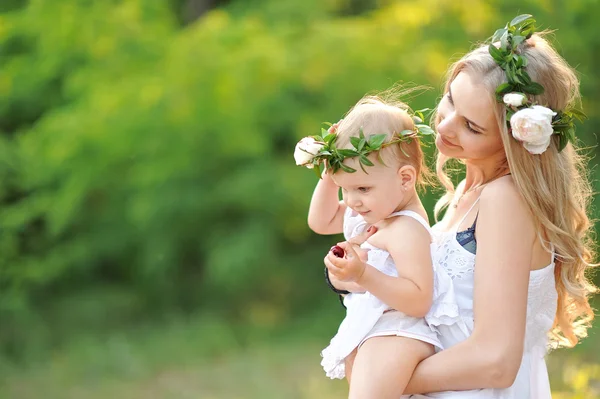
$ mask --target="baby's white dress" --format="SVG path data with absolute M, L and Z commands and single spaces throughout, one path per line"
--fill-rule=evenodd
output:
M 399 311 L 386 311 L 392 309 L 369 292 L 348 294 L 344 299 L 344 304 L 347 308 L 346 315 L 339 328 L 337 333 L 332 339 L 329 346 L 323 350 L 321 354 L 323 358 L 321 363 L 328 377 L 341 379 L 345 377 L 345 368 L 344 359 L 369 338 L 379 336 L 401 336 L 421 340 L 442 349 L 442 345 L 435 331 L 425 320 L 429 318 L 437 325 L 446 324 L 450 325 L 459 321 L 458 306 L 452 290 L 450 286 L 451 282 L 450 278 L 438 279 L 434 269 L 434 301 L 427 318 L 417 318 L 406 315 Z M 396 266 L 388 252 L 365 242 L 360 247 L 369 249 L 367 263 L 385 274 L 398 277 Z M 344 235 L 347 240 L 363 232 L 367 224 L 362 217 L 348 208 L 344 218 Z M 416 220 L 431 234 L 431 229 L 427 222 L 417 213 L 410 211 L 393 212 L 389 217 L 398 216 L 410 217 Z
M 526 325 L 522 362 L 515 381 L 511 387 L 503 389 L 484 389 L 468 391 L 453 391 L 434 393 L 426 395 L 413 395 L 408 397 L 412 399 L 444 398 L 461 399 L 473 398 L 482 399 L 551 399 L 549 378 L 544 357 L 547 353 L 548 341 L 548 333 L 552 327 L 557 307 L 557 292 L 555 287 L 554 262 L 543 268 L 531 271 L 528 290 Z M 444 232 L 437 223 L 433 228 L 436 244 L 433 253 L 433 261 L 437 268 L 446 271 L 452 280 L 462 319 L 468 331 L 467 335 L 457 328 L 460 324 L 438 326 L 439 338 L 444 348 L 450 347 L 464 340 L 473 332 L 474 324 L 473 297 L 475 262 L 475 255 L 461 246 L 456 239 L 456 229 Z M 459 227 L 478 201 L 476 201 L 458 225 Z

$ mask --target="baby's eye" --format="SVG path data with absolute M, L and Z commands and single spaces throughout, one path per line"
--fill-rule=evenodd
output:
M 370 189 L 369 187 L 360 187 L 359 186 L 358 191 L 362 193 L 367 193 Z

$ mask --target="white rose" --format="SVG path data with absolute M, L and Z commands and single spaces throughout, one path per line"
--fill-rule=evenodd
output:
M 527 100 L 526 96 L 520 93 L 507 93 L 509 94 L 505 94 L 503 98 L 503 102 L 507 105 L 517 107 L 522 106 Z
M 297 165 L 305 165 L 309 167 L 309 168 L 314 165 L 308 165 L 323 147 L 324 144 L 317 141 L 311 137 L 305 137 L 298 142 L 295 148 L 294 155 L 295 160 Z
M 553 132 L 552 121 L 552 117 L 557 114 L 550 109 L 545 107 L 536 105 L 525 109 L 520 110 L 511 117 L 510 122 L 513 137 L 518 140 L 524 143 L 524 147 L 532 154 L 540 154 L 544 152 L 550 144 Z

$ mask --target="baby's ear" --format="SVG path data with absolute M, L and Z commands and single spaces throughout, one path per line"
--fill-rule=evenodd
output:
M 417 174 L 416 169 L 411 165 L 404 165 L 398 169 L 398 175 L 401 181 L 402 186 L 406 190 L 415 186 L 416 182 Z

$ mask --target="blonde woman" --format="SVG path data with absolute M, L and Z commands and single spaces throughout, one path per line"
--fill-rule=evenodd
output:
M 417 367 L 406 390 L 414 398 L 458 398 L 551 399 L 550 386 L 544 358 L 549 346 L 573 346 L 584 336 L 594 314 L 587 299 L 596 289 L 585 277 L 593 258 L 587 207 L 591 194 L 584 163 L 574 146 L 574 118 L 578 117 L 579 83 L 574 71 L 540 34 L 534 34 L 534 21 L 528 14 L 517 18 L 495 34 L 492 46 L 486 45 L 471 51 L 450 68 L 443 98 L 437 108 L 436 120 L 437 173 L 447 192 L 436 206 L 436 213 L 445 208 L 444 218 L 433 228 L 438 234 L 432 259 L 452 276 L 462 316 L 468 327 L 468 336 L 452 328 L 438 327 L 440 339 L 445 349 L 422 361 Z M 445 170 L 446 161 L 455 159 L 465 166 L 466 178 L 455 189 Z

